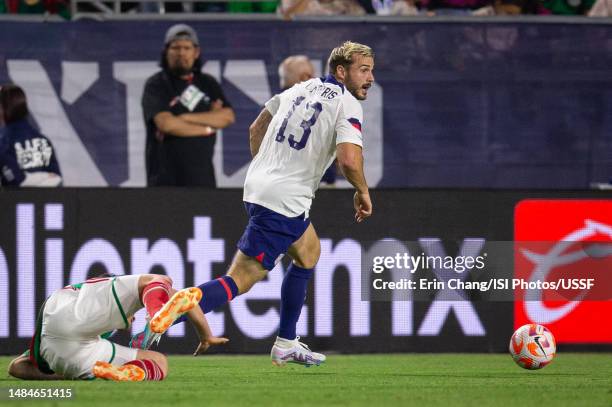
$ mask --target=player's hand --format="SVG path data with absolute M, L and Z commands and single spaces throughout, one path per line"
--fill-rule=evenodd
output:
M 372 214 L 372 205 L 369 193 L 368 192 L 364 193 L 360 193 L 357 191 L 354 195 L 355 218 L 358 223 L 360 223 Z
M 205 352 L 212 346 L 221 345 L 223 345 L 230 341 L 228 340 L 230 339 L 223 337 L 210 337 L 201 341 L 197 348 L 193 354 L 195 356 L 196 356 Z

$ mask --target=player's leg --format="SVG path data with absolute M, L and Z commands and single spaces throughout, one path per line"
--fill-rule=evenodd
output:
M 252 257 L 248 256 L 239 249 L 236 253 L 227 274 L 235 283 L 238 289 L 238 295 L 243 294 L 249 291 L 254 284 L 266 277 L 268 270 L 265 269 L 261 262 Z
M 203 312 L 206 313 L 217 309 L 229 302 L 235 297 L 248 291 L 254 284 L 262 279 L 266 276 L 267 272 L 259 262 L 253 258 L 248 256 L 238 249 L 229 268 L 227 275 L 207 282 L 197 287 L 201 289 L 203 296 L 200 305 Z
M 246 203 L 246 207 L 249 218 L 249 222 L 242 236 L 237 245 L 238 249 L 229 268 L 227 275 L 205 283 L 199 286 L 203 294 L 200 304 L 201 309 L 205 313 L 218 309 L 237 296 L 246 292 L 257 282 L 264 278 L 269 270 L 274 267 L 276 259 L 287 250 L 293 239 L 286 242 L 279 241 L 270 230 L 275 229 L 268 224 L 271 218 L 277 222 L 280 215 L 258 205 Z M 181 317 L 176 323 L 184 321 L 186 317 Z
M 276 264 L 293 243 L 297 241 L 302 236 L 309 225 L 309 221 L 303 217 L 289 218 L 258 205 L 246 203 L 247 211 L 249 215 L 249 222 L 242 236 L 237 245 L 238 249 L 226 276 L 204 283 L 198 287 L 202 292 L 201 309 L 205 313 L 215 310 L 229 302 L 238 295 L 245 293 L 257 282 L 264 278 L 269 270 L 273 269 Z M 146 333 L 139 333 L 132 339 L 131 346 L 147 349 L 151 342 L 139 340 Z M 186 321 L 186 316 L 176 319 L 176 323 Z
M 227 275 L 205 283 L 198 287 L 202 293 L 202 298 L 199 304 L 200 308 L 204 314 L 219 308 L 227 303 L 240 294 L 247 292 L 254 284 L 262 279 L 266 276 L 267 271 L 261 263 L 255 259 L 246 255 L 239 248 L 235 255 Z M 144 340 L 147 334 L 146 330 L 134 336 L 130 342 L 130 346 L 146 349 L 151 345 L 156 338 L 151 341 Z M 177 323 L 183 322 L 188 319 L 187 315 L 183 315 L 174 322 Z
M 319 257 L 320 247 L 318 238 L 309 220 L 303 216 L 289 218 L 256 204 L 246 203 L 249 220 L 247 227 L 237 245 L 238 249 L 226 276 L 235 286 L 237 293 L 231 292 L 234 296 L 248 292 L 254 284 L 263 279 L 269 271 L 273 269 L 285 253 L 292 253 L 298 264 L 304 267 L 314 267 Z M 205 313 L 215 308 L 216 303 L 214 307 L 201 307 Z M 202 288 L 206 297 L 206 289 Z M 233 297 L 228 294 L 229 300 Z
M 214 310 L 230 301 L 238 295 L 248 292 L 254 284 L 266 277 L 268 271 L 273 269 L 276 264 L 294 241 L 303 234 L 309 222 L 300 217 L 294 218 L 288 218 L 259 205 L 248 203 L 244 203 L 250 219 L 237 245 L 238 249 L 229 268 L 227 275 L 199 286 L 203 293 L 203 299 L 200 305 L 204 313 Z
M 296 327 L 305 299 L 308 284 L 320 255 L 320 241 L 311 223 L 302 236 L 289 248 L 288 253 L 293 260 L 285 275 L 281 289 L 281 305 L 279 333 L 271 352 L 271 356 L 273 364 L 281 366 L 287 363 L 297 363 L 307 366 L 318 365 L 326 360 L 325 356 L 319 353 L 312 352 L 305 344 L 301 343 L 296 335 Z
M 296 338 L 296 325 L 299 318 L 306 294 L 308 284 L 320 255 L 320 241 L 312 224 L 310 224 L 304 234 L 289 249 L 288 254 L 293 260 L 284 276 L 281 292 L 280 327 L 278 336 L 285 339 L 292 340 Z
M 138 294 L 141 301 L 145 307 L 149 316 L 153 316 L 170 298 L 172 287 L 172 281 L 170 277 L 163 275 L 145 274 L 147 275 L 141 275 L 138 280 Z
M 125 347 L 114 344 L 115 354 L 113 359 L 109 362 L 101 360 L 95 362 L 92 371 L 94 376 L 103 379 L 117 381 L 157 381 L 162 380 L 168 375 L 168 364 L 166 356 L 158 352 L 146 350 L 139 350 Z
M 136 348 L 147 349 L 156 341 L 158 341 L 162 334 L 185 313 L 197 305 L 203 295 L 199 288 L 191 287 L 177 291 L 172 286 L 172 281 L 169 277 L 162 275 L 146 274 L 148 275 L 141 275 L 138 280 L 138 294 L 140 301 L 146 308 L 148 321 L 143 331 L 133 336 L 130 342 L 130 347 Z
M 28 355 L 24 353 L 11 361 L 8 367 L 8 374 L 13 377 L 25 380 L 62 380 L 63 376 L 56 374 L 47 374 L 42 372 L 33 364 Z
M 149 323 L 151 330 L 156 333 L 163 333 L 172 325 L 175 320 L 195 306 L 196 306 L 201 298 L 201 291 L 195 287 L 186 288 L 178 291 L 172 288 L 172 281 L 168 276 L 148 274 L 149 275 L 141 275 L 138 281 L 138 290 L 141 302 L 145 307 L 150 318 Z

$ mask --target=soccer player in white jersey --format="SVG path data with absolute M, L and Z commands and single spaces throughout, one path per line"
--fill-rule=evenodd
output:
M 278 263 L 284 254 L 288 254 L 292 260 L 282 283 L 279 333 L 271 352 L 272 361 L 276 366 L 294 362 L 306 366 L 317 365 L 325 361 L 325 356 L 311 351 L 296 335 L 296 326 L 305 298 L 308 283 L 320 255 L 320 242 L 309 216 L 311 203 L 324 171 L 337 156 L 339 166 L 347 179 L 356 189 L 354 196 L 355 220 L 361 222 L 372 214 L 372 205 L 363 170 L 362 110 L 359 100 L 365 100 L 374 80 L 373 73 L 374 62 L 372 50 L 367 46 L 352 42 L 346 42 L 331 51 L 329 59 L 329 75 L 299 83 L 269 100 L 250 128 L 250 146 L 253 159 L 247 173 L 244 190 L 244 201 L 250 220 L 238 244 L 238 249 L 227 275 L 199 286 L 203 293 L 200 306 L 204 313 L 214 310 L 247 291 Z M 132 341 L 142 348 L 148 348 L 150 342 L 142 340 L 141 334 Z
M 177 291 L 173 289 L 171 279 L 165 276 L 146 274 L 90 279 L 83 283 L 70 285 L 53 293 L 41 307 L 29 351 L 10 362 L 9 372 L 12 376 L 28 380 L 63 379 L 90 379 L 95 377 L 119 381 L 162 380 L 168 373 L 167 357 L 158 352 L 130 348 L 113 343 L 107 338 L 114 329 L 129 329 L 135 312 L 144 306 L 151 317 L 149 325 L 153 333 L 159 335 L 166 331 L 178 317 L 187 311 L 202 340 L 197 351 L 204 351 L 208 346 L 225 343 L 227 339 L 213 337 L 202 312 L 197 305 L 202 295 L 200 289 L 193 287 Z

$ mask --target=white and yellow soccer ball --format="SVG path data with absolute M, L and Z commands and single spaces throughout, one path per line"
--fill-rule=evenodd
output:
M 522 326 L 515 331 L 511 338 L 509 348 L 510 353 L 514 361 L 521 367 L 531 370 L 540 369 L 551 363 L 556 353 L 556 345 L 554 337 L 550 330 L 543 326 L 538 324 L 528 324 Z

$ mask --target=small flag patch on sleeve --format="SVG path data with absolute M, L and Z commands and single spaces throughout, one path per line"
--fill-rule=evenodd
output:
M 348 120 L 351 125 L 359 131 L 361 132 L 362 131 L 361 126 L 361 124 L 359 120 L 355 118 L 349 118 Z

